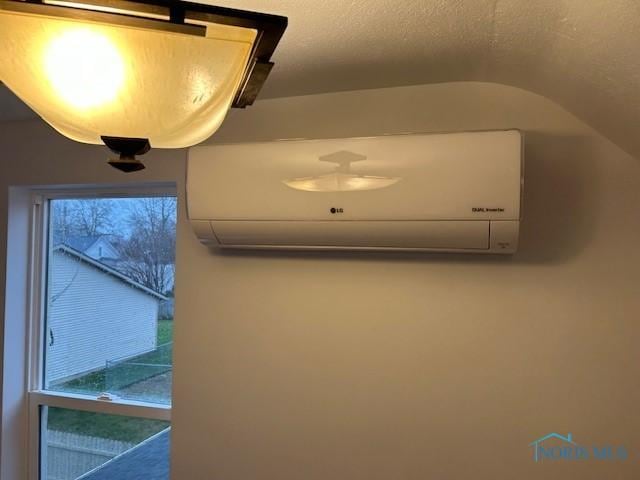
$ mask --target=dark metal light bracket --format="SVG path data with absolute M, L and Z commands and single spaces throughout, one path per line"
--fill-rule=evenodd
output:
M 110 159 L 108 163 L 115 168 L 127 173 L 138 171 L 144 169 L 144 164 L 135 156 L 145 154 L 150 150 L 151 146 L 148 139 L 144 138 L 129 138 L 102 136 L 101 138 L 104 143 L 112 152 L 118 154 L 117 158 Z
M 258 32 L 240 86 L 232 104 L 233 108 L 245 108 L 253 103 L 266 80 L 273 65 L 271 58 L 287 26 L 287 17 L 189 2 L 170 0 L 70 0 L 66 5 L 64 0 L 58 0 L 56 4 L 47 4 L 45 0 L 1 0 L 0 3 L 13 3 L 16 10 L 39 12 L 59 16 L 112 23 L 123 25 L 172 31 L 185 34 L 205 36 L 205 28 L 198 23 L 206 22 L 253 29 Z

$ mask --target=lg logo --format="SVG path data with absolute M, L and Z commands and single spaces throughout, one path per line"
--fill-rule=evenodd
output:
M 330 210 L 330 212 L 331 214 L 344 213 L 344 212 L 343 208 L 339 208 L 333 207 Z

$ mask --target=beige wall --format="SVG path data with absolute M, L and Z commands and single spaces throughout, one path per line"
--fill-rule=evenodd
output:
M 521 250 L 513 259 L 449 256 L 286 254 L 211 254 L 199 244 L 185 224 L 179 232 L 178 311 L 174 421 L 174 476 L 179 479 L 272 480 L 576 479 L 631 478 L 638 473 L 638 459 L 618 464 L 534 465 L 528 443 L 548 432 L 571 433 L 582 444 L 619 443 L 638 451 L 640 385 L 636 379 L 640 304 L 640 226 L 636 209 L 640 192 L 640 164 L 547 100 L 512 88 L 480 83 L 375 90 L 265 101 L 245 112 L 234 112 L 215 140 L 238 141 L 290 137 L 320 137 L 365 135 L 409 131 L 437 131 L 518 127 L 526 131 L 526 187 Z
M 348 254 L 211 253 L 196 241 L 181 210 L 178 245 L 176 345 L 174 391 L 173 476 L 182 480 L 264 480 L 501 479 L 631 479 L 638 470 L 640 384 L 635 377 L 637 362 L 640 262 L 640 227 L 635 209 L 640 193 L 640 164 L 551 102 L 523 91 L 504 86 L 469 83 L 396 88 L 263 101 L 244 111 L 233 111 L 215 141 L 240 141 L 295 137 L 335 137 L 413 131 L 441 131 L 518 127 L 526 132 L 526 188 L 520 253 L 511 259 L 485 257 Z M 103 164 L 104 149 L 75 145 L 35 124 L 3 125 L 0 132 L 1 184 L 84 183 L 183 179 L 183 152 L 152 152 L 144 175 L 125 177 Z M 528 443 L 551 431 L 570 433 L 583 445 L 623 444 L 631 451 L 632 461 L 534 465 Z M 6 198 L 1 198 L 0 225 L 6 223 Z

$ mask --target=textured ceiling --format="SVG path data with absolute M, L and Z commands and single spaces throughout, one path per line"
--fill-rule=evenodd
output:
M 640 53 L 640 2 L 635 0 L 292 0 L 222 0 L 202 2 L 287 15 L 289 19 L 289 27 L 274 58 L 276 65 L 260 98 L 288 96 L 346 90 L 426 83 L 473 80 L 502 83 L 526 89 L 550 98 L 581 118 L 632 154 L 640 158 Z M 12 115 L 24 115 L 25 111 L 14 104 L 5 111 L 9 95 L 0 92 L 0 120 Z

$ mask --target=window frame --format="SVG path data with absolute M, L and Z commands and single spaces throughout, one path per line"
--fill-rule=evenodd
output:
M 46 307 L 49 219 L 50 201 L 64 199 L 135 198 L 158 196 L 171 196 L 178 199 L 176 183 L 165 183 L 144 186 L 136 185 L 121 187 L 97 187 L 93 188 L 73 187 L 35 189 L 31 190 L 28 272 L 27 307 L 27 322 L 26 363 L 27 377 L 26 381 L 27 421 L 27 476 L 28 480 L 46 480 L 41 468 L 46 451 L 41 444 L 43 421 L 47 418 L 41 414 L 42 407 L 58 407 L 67 409 L 88 411 L 98 413 L 167 421 L 171 422 L 171 404 L 166 405 L 116 398 L 105 400 L 95 396 L 52 391 L 44 389 L 44 334 L 46 326 Z

